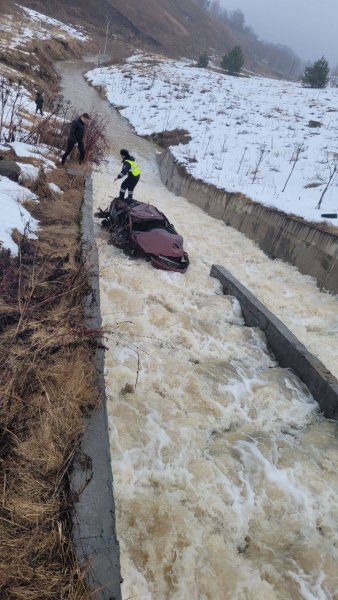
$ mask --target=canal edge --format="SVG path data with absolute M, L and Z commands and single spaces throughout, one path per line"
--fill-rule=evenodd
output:
M 260 328 L 265 334 L 268 347 L 275 357 L 281 367 L 291 369 L 308 388 L 326 418 L 338 421 L 338 381 L 319 359 L 312 354 L 283 323 L 269 310 L 243 285 L 225 268 L 219 265 L 212 265 L 210 275 L 220 281 L 224 294 L 236 297 L 240 304 L 244 321 L 247 326 Z
M 75 500 L 72 518 L 73 524 L 73 539 L 78 560 L 87 573 L 87 581 L 93 597 L 97 600 L 121 600 L 120 551 L 116 533 L 115 506 L 113 491 L 113 478 L 110 453 L 107 402 L 105 390 L 104 369 L 105 350 L 102 344 L 94 350 L 96 373 L 95 385 L 101 400 L 100 404 L 88 419 L 78 452 L 75 458 L 70 482 L 72 494 Z M 93 184 L 91 174 L 85 177 L 84 197 L 82 209 L 81 236 L 82 254 L 87 266 L 90 286 L 90 292 L 84 302 L 85 320 L 87 327 L 94 329 L 100 328 L 101 324 L 98 253 L 94 233 L 94 225 L 92 213 L 93 193 Z

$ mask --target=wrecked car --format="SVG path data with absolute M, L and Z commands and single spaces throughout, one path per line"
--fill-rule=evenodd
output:
M 101 219 L 101 225 L 110 233 L 110 243 L 123 250 L 128 256 L 136 258 L 143 258 L 151 262 L 152 266 L 159 269 L 184 273 L 189 266 L 189 258 L 183 247 L 183 239 L 176 231 L 165 215 L 152 205 L 136 201 L 128 202 L 119 198 L 115 198 L 108 209 L 104 210 L 99 209 L 95 216 Z

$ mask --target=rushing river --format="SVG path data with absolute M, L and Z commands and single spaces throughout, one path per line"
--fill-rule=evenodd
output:
M 244 326 L 237 302 L 223 295 L 219 283 L 209 277 L 211 263 L 221 263 L 256 294 L 337 376 L 338 372 L 338 303 L 336 297 L 320 292 L 311 278 L 300 275 L 294 267 L 269 259 L 248 239 L 167 190 L 160 182 L 156 161 L 157 147 L 135 135 L 129 125 L 82 79 L 80 62 L 62 65 L 64 93 L 78 108 L 90 111 L 93 107 L 105 115 L 111 144 L 111 159 L 94 174 L 94 210 L 106 207 L 119 188 L 113 180 L 119 170 L 118 151 L 123 146 L 135 154 L 143 171 L 136 198 L 158 205 L 184 237 L 191 264 L 185 276 L 155 270 L 145 262 L 127 259 L 119 250 L 107 244 L 107 234 L 96 226 L 100 271 L 101 312 L 108 339 L 105 368 L 118 535 L 120 542 L 124 600 L 338 600 L 338 444 L 337 425 L 320 417 L 315 403 L 293 373 L 278 367 L 267 350 L 261 332 Z

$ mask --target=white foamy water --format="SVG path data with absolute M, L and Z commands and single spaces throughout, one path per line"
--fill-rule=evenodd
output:
M 105 373 L 108 402 L 118 537 L 120 541 L 124 600 L 338 600 L 337 556 L 338 552 L 338 446 L 337 425 L 319 417 L 315 403 L 292 373 L 279 368 L 268 353 L 261 332 L 243 326 L 237 302 L 222 295 L 219 283 L 208 276 L 212 262 L 223 264 L 258 296 L 337 375 L 337 298 L 320 292 L 310 278 L 300 275 L 293 267 L 267 258 L 250 240 L 167 191 L 159 182 L 153 146 L 136 137 L 126 125 L 96 96 L 96 108 L 106 113 L 114 155 L 123 146 L 136 154 L 143 172 L 136 197 L 155 204 L 168 215 L 184 238 L 192 263 L 186 275 L 159 272 L 144 262 L 127 259 L 120 250 L 106 244 L 107 233 L 96 227 L 100 266 L 101 311 L 107 335 Z M 113 161 L 94 176 L 94 208 L 106 206 L 118 190 L 112 180 L 118 171 L 118 161 Z M 86 89 L 78 82 L 82 100 Z M 76 81 L 72 70 L 71 85 Z
M 296 314 L 306 315 L 311 334 L 311 320 L 306 305 L 299 306 L 301 293 L 312 304 L 306 290 L 312 289 L 318 303 L 317 330 L 328 340 L 326 319 L 319 309 L 321 296 L 330 310 L 336 299 L 316 291 L 311 280 L 301 276 L 292 268 L 266 258 L 251 242 L 160 186 L 152 160 L 141 159 L 144 173 L 137 197 L 155 204 L 168 215 L 184 238 L 192 263 L 186 275 L 158 272 L 145 262 L 127 259 L 120 250 L 106 244 L 106 233 L 97 227 L 101 283 L 101 308 L 105 328 L 109 330 L 106 372 L 118 534 L 120 539 L 124 599 L 157 600 L 337 599 L 338 491 L 336 425 L 319 418 L 314 401 L 291 373 L 278 367 L 268 353 L 261 332 L 243 326 L 237 302 L 223 296 L 219 283 L 208 276 L 212 262 L 224 263 L 237 277 L 261 284 L 261 294 L 278 307 L 287 293 L 291 319 L 306 337 L 309 333 Z M 108 205 L 107 196 L 116 193 L 112 179 L 119 165 L 113 163 L 94 177 L 95 207 Z M 284 288 L 286 272 L 292 285 Z M 331 352 L 335 350 L 333 334 Z

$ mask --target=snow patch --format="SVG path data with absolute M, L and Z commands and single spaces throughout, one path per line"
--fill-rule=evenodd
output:
M 18 5 L 21 10 L 27 15 L 30 21 L 39 25 L 39 28 L 29 29 L 31 28 L 25 28 L 22 34 L 24 38 L 32 38 L 37 37 L 40 39 L 47 39 L 52 36 L 50 31 L 42 26 L 44 24 L 49 26 L 58 30 L 56 34 L 58 37 L 62 37 L 64 33 L 68 34 L 69 36 L 82 41 L 86 41 L 90 38 L 77 29 L 58 20 L 31 9 Z
M 60 187 L 53 183 L 49 183 L 48 185 L 50 190 L 56 193 L 63 194 L 63 192 L 60 188 Z
M 14 142 L 10 144 L 10 145 L 15 152 L 18 157 L 25 158 L 33 158 L 40 161 L 47 170 L 56 167 L 53 161 L 43 156 L 43 154 L 52 150 L 51 148 L 41 146 L 37 147 L 23 142 Z
M 17 162 L 17 165 L 20 167 L 21 171 L 21 175 L 23 178 L 27 178 L 36 179 L 38 175 L 39 171 L 39 168 L 33 165 L 24 163 Z
M 18 253 L 18 247 L 11 236 L 14 229 L 17 229 L 22 235 L 25 231 L 31 239 L 35 239 L 38 223 L 22 205 L 23 202 L 29 200 L 37 200 L 37 196 L 28 189 L 17 184 L 6 177 L 0 176 L 0 213 L 2 216 L 0 223 L 0 239 L 3 246 L 11 251 L 12 254 L 16 256 Z

